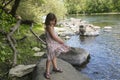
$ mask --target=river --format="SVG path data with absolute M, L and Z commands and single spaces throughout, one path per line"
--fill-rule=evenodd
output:
M 115 14 L 113 15 L 100 15 L 82 16 L 72 16 L 72 17 L 81 19 L 87 21 L 88 23 L 96 25 L 101 27 L 101 31 L 99 36 L 95 37 L 81 37 L 78 35 L 72 36 L 67 42 L 68 45 L 74 47 L 79 47 L 83 48 L 89 52 L 91 57 L 88 64 L 83 68 L 76 68 L 81 72 L 91 78 L 91 80 L 120 80 L 120 15 Z M 105 26 L 111 26 L 112 28 L 112 30 L 108 32 L 104 31 L 103 28 Z

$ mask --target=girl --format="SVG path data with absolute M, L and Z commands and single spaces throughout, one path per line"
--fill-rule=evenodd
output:
M 65 53 L 65 52 L 69 51 L 69 47 L 68 46 L 64 44 L 63 40 L 59 37 L 58 36 L 56 32 L 54 31 L 54 27 L 56 24 L 57 20 L 56 16 L 52 13 L 50 13 L 46 16 L 45 25 L 46 26 L 45 29 L 46 38 L 47 48 L 47 55 L 46 66 L 46 70 L 45 75 L 44 73 L 45 78 L 50 79 L 50 62 L 52 62 L 53 66 L 53 71 L 56 72 L 63 72 L 62 69 L 58 68 L 57 65 L 56 58 L 61 52 Z

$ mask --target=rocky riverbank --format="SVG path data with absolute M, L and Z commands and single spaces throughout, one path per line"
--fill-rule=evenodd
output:
M 64 55 L 60 55 L 60 57 L 58 57 L 62 59 L 59 59 L 58 60 L 58 65 L 65 70 L 62 74 L 54 74 L 53 72 L 52 76 L 52 80 L 68 80 L 66 79 L 72 80 L 76 79 L 77 80 L 89 80 L 89 78 L 79 72 L 73 67 L 71 66 L 72 65 L 70 64 L 79 66 L 85 62 L 88 61 L 89 56 L 90 56 L 88 52 L 85 50 L 81 48 L 71 48 L 71 50 L 65 54 Z M 10 75 L 10 77 L 14 77 L 19 80 L 23 79 L 26 80 L 29 78 L 25 76 L 29 76 L 33 75 L 33 77 L 29 79 L 30 80 L 45 80 L 44 76 L 43 75 L 43 74 L 45 70 L 45 59 L 43 59 L 39 61 L 37 65 L 36 64 L 30 65 L 19 65 L 14 68 L 11 69 L 9 73 Z M 66 23 L 64 24 L 67 24 L 66 26 L 64 25 L 64 27 L 55 27 L 56 30 L 60 36 L 66 39 L 67 39 L 71 38 L 69 37 L 76 34 L 80 34 L 80 25 L 83 25 L 83 22 L 85 26 L 85 21 L 81 21 L 80 19 L 72 19 L 71 21 L 73 22 L 68 22 L 72 24 L 72 28 L 71 26 L 67 26 L 69 24 Z M 34 56 L 40 56 L 45 58 L 45 57 L 44 53 L 46 53 L 46 51 L 41 53 L 39 48 L 35 47 L 31 50 L 37 51 L 36 52 Z M 44 35 L 42 35 L 43 40 L 44 39 Z M 46 48 L 45 46 L 44 44 L 44 48 Z M 77 24 L 75 24 L 76 23 L 77 21 Z M 74 22 L 74 27 L 73 24 Z M 58 25 L 60 25 L 59 23 Z M 18 74 L 19 72 L 19 76 Z M 64 60 L 66 61 L 63 61 Z M 22 77 L 24 78 L 21 78 Z
M 95 26 L 91 24 L 89 24 L 85 21 L 80 19 L 72 18 L 64 20 L 63 20 L 59 22 L 58 23 L 59 26 L 62 26 L 60 27 L 55 27 L 55 29 L 61 37 L 65 37 L 63 38 L 68 39 L 70 38 L 70 36 L 77 34 L 81 35 L 82 36 L 98 36 L 100 32 L 100 27 L 99 26 Z
M 57 80 L 58 77 L 58 80 L 68 80 L 66 79 L 72 80 L 76 77 L 78 78 L 75 80 L 89 80 L 89 78 L 84 76 L 84 75 L 79 72 L 79 74 L 77 70 L 75 70 L 75 68 L 71 66 L 72 65 L 70 64 L 79 66 L 81 65 L 85 62 L 88 61 L 89 57 L 90 56 L 88 52 L 81 48 L 70 48 L 72 49 L 68 52 L 60 55 L 60 56 L 58 57 L 62 59 L 58 59 L 58 67 L 59 65 L 62 69 L 63 67 L 64 73 L 62 74 L 54 74 L 53 72 L 52 76 L 52 80 Z M 28 80 L 28 79 L 29 77 L 29 76 L 33 75 L 33 78 L 30 78 L 29 80 L 45 80 L 44 76 L 43 75 L 44 71 L 45 73 L 45 65 L 46 61 L 45 63 L 46 55 L 45 57 L 46 53 L 43 57 L 42 55 L 43 59 L 42 57 L 40 61 L 39 60 L 37 64 L 27 65 L 19 65 L 11 69 L 9 73 L 9 76 L 13 78 L 16 78 L 16 80 L 20 80 L 25 79 L 23 80 Z M 38 51 L 40 50 L 37 48 L 33 48 Z
M 60 59 L 58 59 L 58 66 L 63 69 L 63 73 L 58 73 L 52 72 L 52 67 L 51 70 L 51 79 L 49 80 L 90 80 L 88 77 L 82 74 L 76 70 L 73 66 L 66 62 Z M 46 59 L 44 59 L 39 62 L 38 63 L 33 73 L 33 79 L 31 80 L 46 80 L 43 75 L 45 70 L 45 67 Z

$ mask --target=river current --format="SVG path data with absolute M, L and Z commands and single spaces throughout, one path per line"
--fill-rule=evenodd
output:
M 80 37 L 79 35 L 75 35 L 70 38 L 67 42 L 68 45 L 74 47 L 79 47 L 83 48 L 89 52 L 91 57 L 89 61 L 90 62 L 86 64 L 84 68 L 78 68 L 78 70 L 84 74 L 85 74 L 93 80 L 120 80 L 120 15 L 93 15 L 91 16 L 72 16 L 72 17 L 81 19 L 86 21 L 91 24 L 102 27 L 101 28 L 100 35 L 95 37 Z M 108 26 L 112 27 L 111 31 L 104 31 L 104 27 L 106 26 Z

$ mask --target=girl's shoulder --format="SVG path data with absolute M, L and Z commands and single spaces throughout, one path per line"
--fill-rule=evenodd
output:
M 50 30 L 54 31 L 54 27 L 50 26 L 46 26 L 46 30 Z

